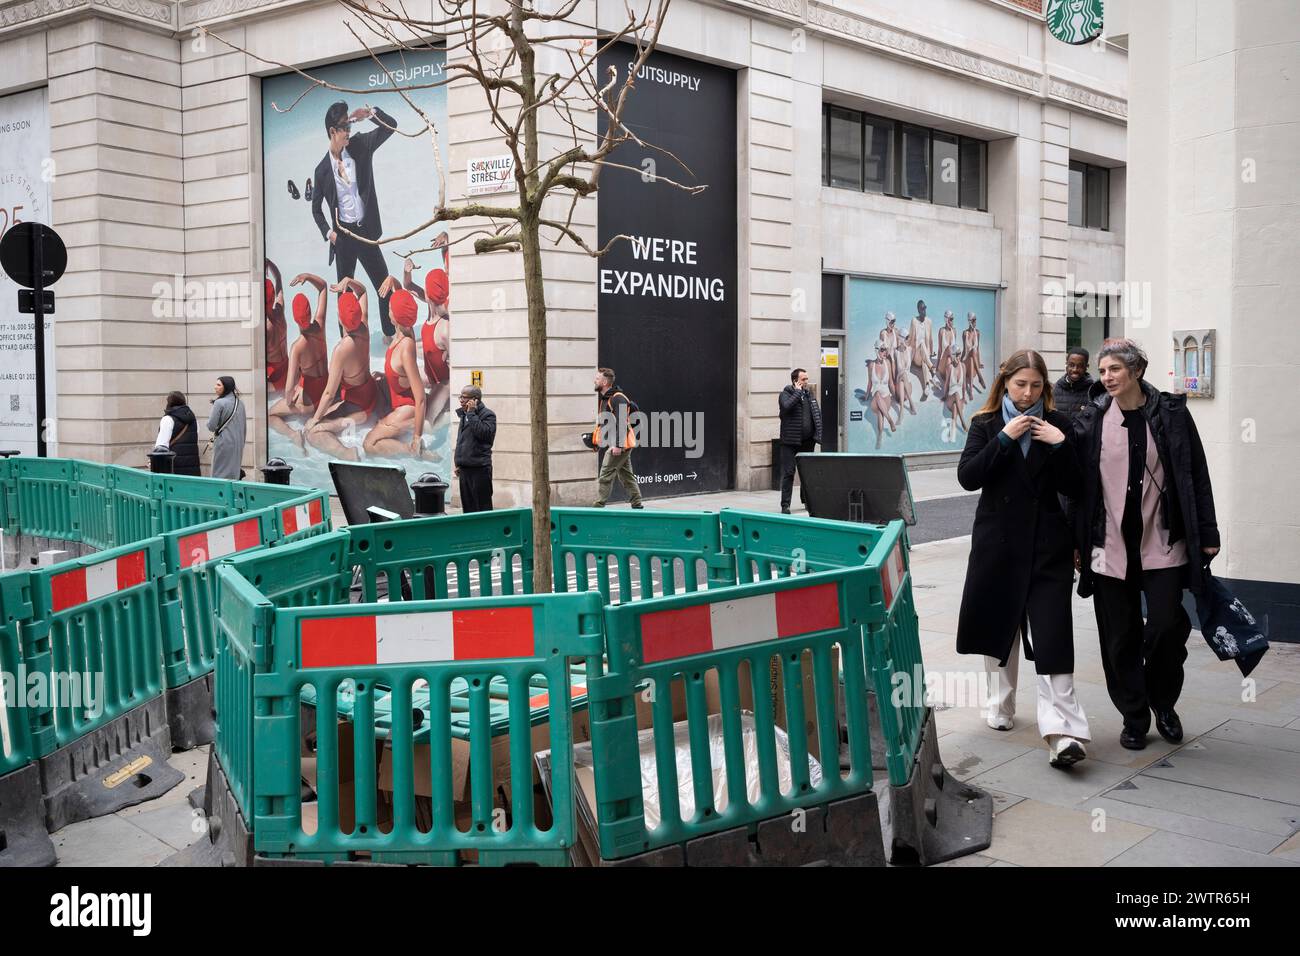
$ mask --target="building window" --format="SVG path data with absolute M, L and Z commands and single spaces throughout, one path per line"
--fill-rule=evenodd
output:
M 904 123 L 826 104 L 824 108 L 823 179 L 824 185 L 873 192 L 956 207 L 987 210 L 987 144 L 982 141 Z
M 821 278 L 821 308 L 822 312 L 821 327 L 825 329 L 844 329 L 844 276 L 839 274 L 823 274 Z
M 1109 230 L 1109 169 L 1072 161 L 1069 168 L 1069 205 L 1068 220 L 1070 225 L 1105 230 Z

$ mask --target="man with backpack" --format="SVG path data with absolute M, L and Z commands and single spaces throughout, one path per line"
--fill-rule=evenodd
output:
M 604 507 L 610 493 L 613 481 L 616 476 L 628 495 L 632 508 L 639 509 L 643 507 L 641 495 L 631 462 L 632 451 L 636 445 L 636 436 L 628 418 L 637 408 L 621 390 L 615 388 L 615 372 L 608 368 L 600 368 L 595 375 L 594 386 L 599 397 L 596 424 L 592 437 L 593 447 L 606 449 L 600 465 L 598 480 L 598 495 L 593 507 Z

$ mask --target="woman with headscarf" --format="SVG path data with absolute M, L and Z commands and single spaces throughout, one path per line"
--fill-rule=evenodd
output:
M 246 440 L 246 419 L 244 407 L 238 396 L 233 377 L 227 375 L 219 377 L 214 387 L 215 398 L 208 422 L 213 450 L 211 477 L 236 480 L 244 476 L 241 466 L 243 446 Z
M 1079 596 L 1093 596 L 1108 694 L 1124 720 L 1119 742 L 1127 749 L 1143 750 L 1154 712 L 1156 730 L 1169 743 L 1183 740 L 1182 723 L 1174 708 L 1183 686 L 1183 666 L 1191 624 L 1182 604 L 1184 588 L 1197 592 L 1205 587 L 1208 563 L 1221 546 L 1205 451 L 1184 396 L 1160 392 L 1144 379 L 1148 358 L 1132 339 L 1107 339 L 1098 356 L 1099 379 L 1073 421 L 1083 470 L 1080 495 L 1071 507 L 1079 550 Z
M 996 682 L 988 701 L 987 723 L 996 730 L 1012 730 L 1020 643 L 1037 671 L 1037 714 L 1039 731 L 1048 745 L 1050 765 L 1065 768 L 1087 757 L 1083 744 L 1090 739 L 1088 721 L 1075 695 L 1071 599 L 1074 541 L 1057 493 L 1077 494 L 1081 477 L 1067 418 L 1054 411 L 1046 363 L 1037 352 L 1020 349 L 1003 362 L 983 407 L 972 419 L 958 469 L 958 482 L 969 491 L 980 490 L 957 632 L 957 652 L 984 655 L 985 668 Z
M 178 475 L 201 476 L 200 459 L 197 441 L 197 422 L 192 410 L 188 407 L 185 395 L 179 391 L 172 391 L 167 395 L 165 412 L 161 418 L 155 442 L 155 450 L 171 450 L 174 454 L 173 473 Z

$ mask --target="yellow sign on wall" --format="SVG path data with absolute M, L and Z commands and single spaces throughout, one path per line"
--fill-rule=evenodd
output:
M 481 370 L 471 370 L 471 386 L 481 388 L 482 386 L 482 378 L 483 374 Z

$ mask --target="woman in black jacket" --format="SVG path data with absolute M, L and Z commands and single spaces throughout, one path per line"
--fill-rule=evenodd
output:
M 973 419 L 957 473 L 963 488 L 983 491 L 977 507 L 957 633 L 957 652 L 984 655 L 986 669 L 996 682 L 988 703 L 987 723 L 996 730 L 1011 730 L 1013 722 L 1019 641 L 1037 671 L 1038 728 L 1049 746 L 1050 764 L 1065 768 L 1087 757 L 1084 745 L 1090 738 L 1086 716 L 1075 695 L 1071 599 L 1073 539 L 1057 495 L 1078 493 L 1078 466 L 1066 418 L 1054 411 L 1046 364 L 1037 352 L 1021 349 L 1002 363 L 983 408 Z
M 1197 592 L 1205 585 L 1205 566 L 1220 546 L 1212 491 L 1204 451 L 1184 396 L 1159 392 L 1143 379 L 1148 360 L 1136 343 L 1125 338 L 1106 341 L 1097 359 L 1101 380 L 1090 389 L 1090 398 L 1073 422 L 1083 473 L 1081 492 L 1071 509 L 1079 553 L 1089 559 L 1080 563 L 1079 596 L 1093 596 L 1108 692 L 1125 721 L 1119 742 L 1128 749 L 1144 749 L 1153 711 L 1158 732 L 1170 743 L 1180 742 L 1184 733 L 1174 706 L 1181 692 L 1190 621 L 1181 603 L 1185 587 Z M 1141 600 L 1145 595 L 1147 618 L 1143 622 Z
M 165 412 L 160 420 L 158 433 L 155 442 L 155 450 L 168 449 L 174 453 L 173 474 L 200 477 L 200 457 L 197 440 L 197 426 L 195 416 L 187 404 L 185 395 L 179 391 L 172 391 L 167 395 Z

